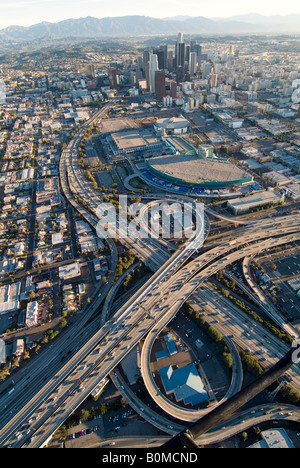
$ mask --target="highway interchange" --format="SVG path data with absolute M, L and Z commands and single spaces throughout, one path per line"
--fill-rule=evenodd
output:
M 299 228 L 300 216 L 295 215 L 262 220 L 257 225 L 253 223 L 242 227 L 234 241 L 221 243 L 198 256 L 197 252 L 203 243 L 204 224 L 188 250 L 183 247 L 172 254 L 155 239 L 122 240 L 138 257 L 155 272 L 152 276 L 117 312 L 112 319 L 107 321 L 99 328 L 99 320 L 84 328 L 79 328 L 68 333 L 45 354 L 37 357 L 31 364 L 30 373 L 20 377 L 13 387 L 13 393 L 1 394 L 0 403 L 3 410 L 0 419 L 1 434 L 0 446 L 29 447 L 42 447 L 55 431 L 89 394 L 99 381 L 108 375 L 112 375 L 115 368 L 142 338 L 146 337 L 142 355 L 142 373 L 146 387 L 154 400 L 161 408 L 166 403 L 154 385 L 149 370 L 149 352 L 154 341 L 162 330 L 174 317 L 187 300 L 206 301 L 220 313 L 218 328 L 226 335 L 227 318 L 223 304 L 222 309 L 203 285 L 209 277 L 237 260 L 274 246 L 300 240 Z M 110 105 L 93 117 L 72 141 L 62 156 L 60 169 L 62 189 L 67 199 L 96 230 L 98 221 L 96 211 L 101 198 L 84 176 L 78 162 L 77 153 L 78 146 L 87 127 L 102 119 Z M 281 341 L 275 343 L 273 336 L 263 346 L 275 357 L 268 359 L 268 365 L 284 354 L 288 347 Z M 171 410 L 168 405 L 167 412 L 184 421 L 193 421 L 200 417 L 197 412 L 175 408 Z M 181 427 L 163 419 L 159 426 L 171 435 L 177 434 Z M 108 292 L 104 291 L 90 307 L 90 311 L 96 312 Z M 112 272 L 117 260 L 114 242 L 108 241 L 112 254 Z M 256 325 L 251 343 L 256 339 L 260 341 L 264 332 Z M 293 368 L 294 386 L 300 389 L 300 377 L 297 369 Z M 237 309 L 233 315 L 236 328 L 244 323 Z M 86 203 L 84 208 L 73 196 L 77 193 Z M 235 378 L 233 392 L 242 384 Z M 227 333 L 233 334 L 231 326 Z M 144 413 L 144 408 L 140 408 L 140 414 Z

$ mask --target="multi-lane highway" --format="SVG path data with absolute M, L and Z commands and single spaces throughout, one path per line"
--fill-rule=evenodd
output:
M 183 255 L 191 256 L 185 249 L 175 253 L 168 261 L 125 306 L 121 309 L 112 322 L 108 322 L 92 339 L 87 345 L 80 350 L 65 367 L 64 371 L 47 383 L 39 397 L 35 395 L 28 405 L 28 414 L 24 409 L 13 418 L 9 417 L 10 421 L 2 430 L 3 438 L 10 439 L 27 420 L 37 421 L 32 431 L 51 418 L 51 424 L 48 423 L 47 430 L 32 442 L 38 446 L 42 445 L 52 433 L 85 397 L 97 382 L 93 378 L 93 372 L 99 366 L 100 371 L 94 376 L 98 379 L 110 373 L 129 351 L 134 346 L 161 320 L 168 322 L 176 311 L 198 286 L 210 276 L 231 262 L 251 251 L 239 247 L 248 242 L 254 251 L 264 249 L 274 243 L 272 236 L 280 236 L 280 224 L 284 222 L 286 234 L 289 230 L 292 234 L 286 238 L 277 238 L 277 243 L 299 239 L 298 225 L 288 218 L 280 220 L 272 220 L 276 227 L 265 230 L 265 224 L 261 226 L 260 233 L 255 227 L 251 242 L 248 230 L 246 236 L 240 240 L 240 245 L 224 245 L 214 249 L 194 260 L 184 267 L 178 270 Z M 264 239 L 268 237 L 258 248 L 255 241 Z M 83 382 L 84 391 L 77 391 Z M 59 388 L 59 398 L 51 395 L 56 393 Z M 72 370 L 81 368 L 81 374 L 77 369 L 72 377 Z M 43 413 L 39 420 L 34 419 L 38 414 Z M 25 441 L 20 439 L 16 443 L 21 445 Z M 24 435 L 26 441 L 32 433 Z M 227 254 L 233 250 L 232 256 Z
M 142 349 L 141 366 L 143 379 L 147 389 L 156 403 L 168 413 L 179 419 L 187 421 L 195 421 L 205 414 L 206 410 L 194 411 L 180 408 L 174 405 L 160 393 L 155 383 L 151 373 L 149 364 L 151 349 L 156 339 L 165 327 L 174 317 L 184 301 L 187 301 L 191 295 L 195 292 L 199 285 L 204 283 L 210 276 L 217 272 L 220 266 L 216 264 L 211 267 L 205 268 L 190 281 L 185 284 L 181 289 L 178 299 L 179 305 L 175 303 L 174 308 L 170 307 L 168 311 L 162 319 L 156 325 L 147 336 Z M 229 264 L 243 257 L 245 252 L 256 252 L 260 250 L 264 250 L 270 246 L 270 240 L 268 239 L 257 244 L 251 245 L 235 252 L 229 257 L 224 259 L 225 262 L 221 261 L 223 268 Z M 277 245 L 283 244 L 293 240 L 300 240 L 299 234 L 293 234 L 277 240 Z M 300 373 L 296 365 L 294 372 L 295 372 L 295 384 L 300 385 Z M 177 292 L 173 290 L 174 299 L 176 299 Z M 289 347 L 285 345 L 286 353 Z M 230 395 L 237 392 L 232 392 Z

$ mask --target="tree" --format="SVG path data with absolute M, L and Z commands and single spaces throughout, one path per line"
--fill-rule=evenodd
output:
M 222 291 L 223 296 L 228 298 L 230 295 L 230 291 L 229 291 L 226 289 L 222 288 L 221 293 Z
M 30 290 L 28 295 L 31 300 L 35 299 L 36 295 L 36 293 L 32 290 Z
M 126 407 L 128 403 L 127 402 L 125 398 L 123 396 L 121 399 L 121 405 L 122 407 Z
M 103 403 L 102 405 L 101 403 L 100 410 L 100 415 L 104 415 L 107 414 L 108 410 L 108 406 L 107 405 Z
M 87 421 L 89 419 L 90 415 L 88 410 L 82 409 L 80 413 L 80 420 L 83 421 Z
M 64 318 L 62 318 L 59 326 L 60 326 L 61 329 L 65 328 L 67 325 L 67 320 Z

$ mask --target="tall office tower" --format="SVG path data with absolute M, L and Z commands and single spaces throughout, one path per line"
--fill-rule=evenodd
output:
M 117 80 L 116 68 L 114 67 L 112 67 L 108 69 L 108 75 L 110 86 L 112 89 L 116 89 L 118 85 Z
M 150 58 L 150 52 L 148 51 L 144 51 L 143 54 L 143 65 L 144 75 L 146 78 L 146 71 Z
M 185 57 L 185 44 L 183 43 L 178 43 L 177 46 L 177 67 L 184 67 Z
M 167 46 L 161 46 L 157 49 L 154 49 L 153 52 L 154 55 L 157 55 L 158 59 L 158 65 L 160 70 L 166 69 L 167 57 Z
M 183 82 L 185 80 L 185 76 L 184 69 L 182 66 L 178 66 L 176 70 L 176 79 L 177 83 Z
M 219 63 L 215 63 L 214 66 L 214 73 L 218 75 L 221 73 L 222 69 L 222 65 Z
M 164 70 L 160 70 L 155 72 L 155 99 L 158 100 L 162 100 L 166 95 L 166 81 L 165 72 Z
M 203 73 L 203 77 L 206 78 L 210 75 L 211 71 L 211 67 L 212 68 L 210 63 L 209 62 L 205 62 L 207 63 L 204 63 L 202 67 Z
M 190 53 L 189 64 L 189 72 L 191 76 L 195 75 L 197 70 L 197 54 L 196 52 L 192 52 Z
M 150 86 L 149 86 L 151 94 L 155 92 L 155 72 L 159 70 L 158 63 L 158 58 L 156 54 L 152 54 L 150 55 L 149 64 L 149 82 Z
M 183 43 L 184 42 L 183 37 L 183 33 L 179 32 L 178 35 L 178 43 Z
M 160 51 L 163 52 L 164 61 L 163 65 L 164 66 L 159 68 L 163 69 L 167 69 L 168 50 L 168 45 L 164 45 L 160 46 Z
M 94 64 L 90 64 L 88 65 L 87 66 L 87 75 L 94 79 L 95 77 L 95 69 Z
M 190 52 L 197 52 L 196 48 L 197 44 L 196 41 L 190 41 Z
M 184 66 L 185 56 L 185 45 L 183 41 L 183 33 L 179 33 L 178 35 L 178 39 L 175 45 L 175 67 L 181 66 L 183 67 Z
M 197 59 L 199 66 L 202 59 L 202 46 L 200 44 L 196 44 L 194 47 L 193 53 L 194 52 L 198 53 L 197 54 Z
M 173 81 L 170 81 L 170 92 L 171 96 L 173 99 L 176 98 L 177 94 L 177 88 L 178 86 L 176 81 L 175 80 L 171 80 Z
M 191 50 L 189 45 L 186 45 L 185 48 L 185 62 L 189 63 L 190 55 Z
M 144 70 L 143 58 L 140 56 L 138 56 L 137 59 L 137 71 L 139 72 L 143 72 Z
M 212 74 L 210 78 L 209 85 L 210 83 L 210 88 L 213 88 L 217 86 L 218 82 L 218 75 L 214 74 Z
M 174 55 L 172 50 L 170 51 L 168 51 L 167 58 L 167 70 L 172 71 L 174 67 Z

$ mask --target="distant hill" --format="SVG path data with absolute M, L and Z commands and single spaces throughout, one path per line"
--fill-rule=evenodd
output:
M 266 16 L 254 13 L 233 16 L 228 18 L 211 18 L 215 21 L 224 23 L 229 22 L 236 21 L 254 25 L 261 26 L 267 31 L 276 32 L 286 32 L 289 28 L 293 33 L 300 32 L 300 15 L 298 14 L 282 16 L 283 15 L 276 15 Z
M 13 26 L 0 30 L 0 38 L 1 42 L 12 41 L 24 41 L 51 38 L 81 37 L 88 38 L 141 36 L 154 35 L 176 35 L 179 31 L 188 34 L 225 34 L 248 33 L 267 33 L 272 32 L 285 33 L 300 33 L 300 15 L 266 17 L 252 14 L 225 18 L 210 19 L 203 17 L 180 17 L 160 19 L 142 16 L 109 17 L 100 19 L 91 17 L 76 19 L 70 19 L 56 23 L 43 22 L 29 27 Z

